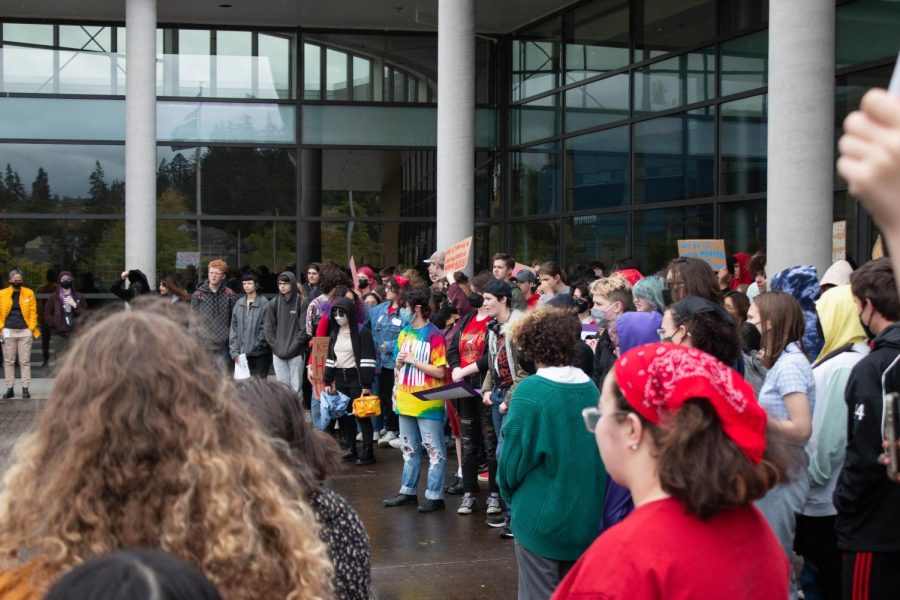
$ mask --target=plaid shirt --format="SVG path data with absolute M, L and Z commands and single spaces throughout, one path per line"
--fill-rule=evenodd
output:
M 815 396 L 815 382 L 811 366 L 806 357 L 796 343 L 791 343 L 785 349 L 768 372 L 764 383 L 760 391 L 758 401 L 770 418 L 781 420 L 790 420 L 783 397 L 792 393 L 803 393 L 807 395 L 809 403 L 810 415 L 813 411 Z

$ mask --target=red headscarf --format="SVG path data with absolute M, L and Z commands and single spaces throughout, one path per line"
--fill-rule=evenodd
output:
M 637 347 L 625 353 L 614 365 L 618 385 L 628 403 L 641 415 L 654 424 L 659 424 L 663 415 L 675 413 L 689 399 L 704 398 L 709 401 L 718 417 L 723 430 L 753 463 L 759 463 L 765 451 L 767 415 L 755 399 L 753 388 L 734 370 L 702 351 L 685 346 L 666 343 L 655 343 Z
M 632 287 L 639 280 L 643 279 L 643 275 L 636 269 L 624 269 L 624 270 L 616 271 L 623 276 L 628 282 Z
M 747 253 L 736 253 L 734 256 L 738 266 L 738 275 L 732 279 L 731 290 L 737 290 L 742 285 L 750 285 L 755 281 L 749 270 L 749 266 L 751 258 Z

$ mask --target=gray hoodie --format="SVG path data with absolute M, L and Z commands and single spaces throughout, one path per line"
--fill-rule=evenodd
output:
M 279 274 L 279 279 L 287 278 L 290 282 L 291 292 L 287 298 L 280 293 L 267 304 L 264 326 L 265 338 L 274 355 L 284 360 L 289 360 L 305 353 L 309 338 L 305 330 L 305 314 L 308 307 L 308 301 L 301 299 L 298 294 L 296 280 L 293 274 L 289 272 Z
M 257 356 L 265 354 L 268 348 L 263 328 L 266 309 L 269 302 L 265 296 L 258 294 L 255 300 L 248 308 L 246 295 L 239 297 L 233 310 L 230 329 L 229 346 L 232 358 L 236 358 L 242 353 L 252 356 Z

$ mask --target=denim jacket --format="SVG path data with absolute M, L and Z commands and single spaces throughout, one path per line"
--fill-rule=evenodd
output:
M 402 319 L 399 310 L 392 315 L 388 314 L 392 301 L 386 301 L 369 310 L 366 317 L 366 324 L 371 330 L 376 352 L 376 373 L 380 372 L 382 368 L 395 369 L 395 359 L 394 350 L 401 330 L 410 323 L 410 319 Z

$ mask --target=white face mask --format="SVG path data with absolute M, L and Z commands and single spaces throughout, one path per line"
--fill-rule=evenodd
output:
M 338 324 L 338 325 L 342 327 L 348 323 L 348 317 L 344 316 L 335 316 L 335 320 Z

